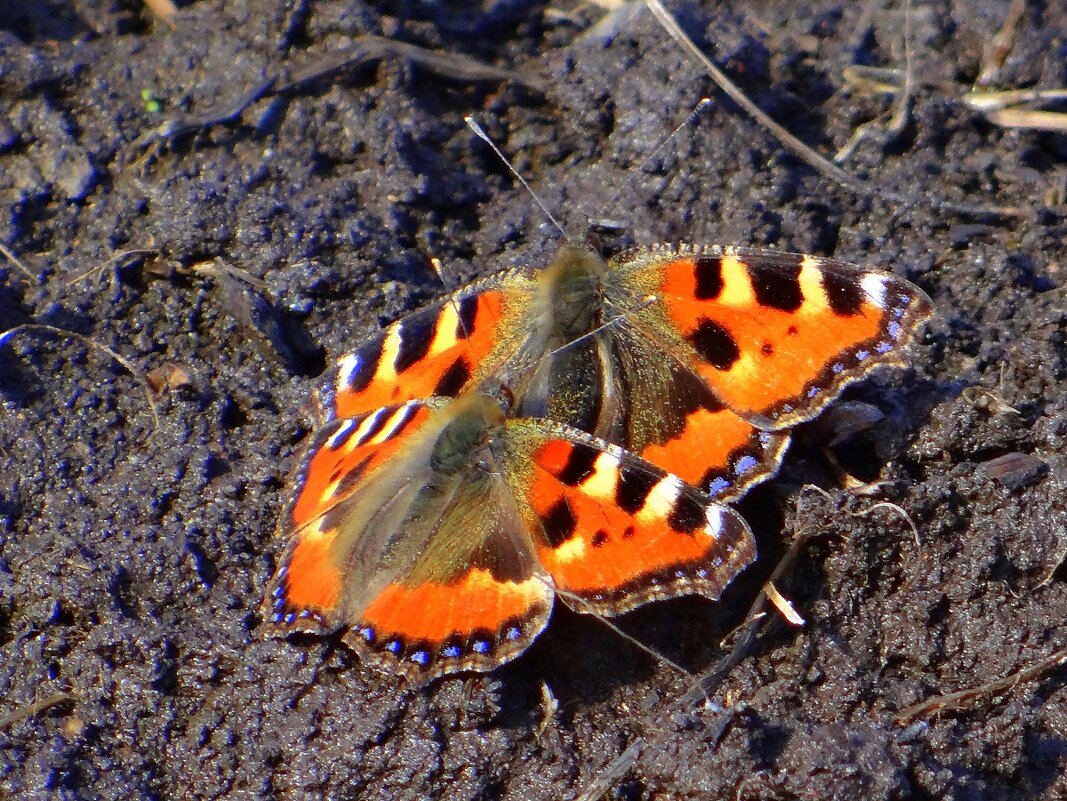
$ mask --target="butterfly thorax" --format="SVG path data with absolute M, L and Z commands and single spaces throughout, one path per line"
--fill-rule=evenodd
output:
M 457 401 L 459 409 L 437 434 L 429 458 L 429 466 L 435 475 L 445 478 L 454 477 L 461 473 L 488 473 L 494 470 L 494 460 L 492 453 L 493 432 L 502 424 L 503 416 L 500 406 L 486 397 L 473 397 Z
M 590 333 L 605 322 L 604 280 L 608 267 L 606 262 L 591 250 L 564 244 L 560 249 L 541 282 L 542 289 L 546 294 L 544 306 L 551 324 L 551 338 L 555 347 L 562 347 Z
M 433 432 L 426 464 L 428 469 L 402 517 L 407 543 L 410 549 L 403 559 L 411 565 L 406 582 L 447 581 L 460 565 L 469 561 L 496 529 L 502 517 L 512 519 L 516 514 L 513 501 L 508 500 L 509 487 L 502 477 L 501 463 L 507 456 L 502 452 L 506 446 L 504 411 L 495 399 L 479 394 L 462 397 L 437 411 L 443 417 Z

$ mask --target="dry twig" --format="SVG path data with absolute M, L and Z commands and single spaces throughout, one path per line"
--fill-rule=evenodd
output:
M 644 0 L 646 4 L 666 31 L 687 52 L 702 65 L 721 90 L 779 140 L 782 144 L 815 170 L 861 197 L 880 198 L 904 207 L 912 205 L 913 199 L 877 188 L 853 176 L 805 144 L 774 120 L 753 102 L 709 59 L 683 30 L 674 17 L 663 5 L 661 0 Z M 1014 207 L 988 206 L 951 202 L 935 197 L 925 197 L 920 202 L 932 209 L 971 216 L 1016 218 L 1029 215 L 1027 211 Z
M 497 68 L 459 54 L 440 52 L 382 37 L 369 35 L 355 39 L 347 50 L 327 56 L 297 71 L 292 77 L 285 79 L 278 73 L 261 82 L 231 105 L 199 116 L 171 120 L 137 138 L 127 149 L 140 151 L 144 160 L 150 160 L 166 143 L 186 135 L 205 131 L 216 126 L 234 123 L 250 106 L 266 96 L 295 94 L 315 82 L 368 62 L 392 56 L 399 57 L 451 80 L 471 82 L 512 81 L 542 93 L 544 89 L 537 80 L 513 71 Z
M 176 28 L 175 19 L 178 13 L 178 9 L 171 0 L 144 0 L 145 3 L 159 18 L 173 29 Z
M 153 431 L 149 435 L 149 439 L 160 425 L 160 420 L 157 407 L 153 399 L 151 386 L 146 376 L 130 361 L 110 348 L 82 334 L 46 324 L 34 323 L 27 323 L 12 327 L 0 334 L 0 346 L 6 344 L 17 335 L 28 332 L 47 333 L 63 338 L 71 338 L 79 340 L 90 347 L 106 354 L 123 366 L 144 388 L 148 405 L 153 417 L 154 423 Z
M 970 704 L 985 696 L 999 696 L 1013 689 L 1023 683 L 1037 678 L 1067 663 L 1067 646 L 1058 650 L 1046 658 L 1016 672 L 1005 678 L 967 689 L 935 697 L 906 708 L 893 719 L 896 724 L 903 725 L 917 718 L 948 711 L 954 711 L 966 708 Z
M 45 697 L 23 705 L 0 717 L 0 731 L 24 719 L 35 716 L 41 712 L 66 701 L 77 700 L 77 697 L 67 692 L 59 691 Z
M 2 243 L 0 243 L 0 253 L 10 261 L 14 266 L 28 277 L 32 281 L 36 283 L 42 283 L 39 277 L 32 272 L 13 252 Z

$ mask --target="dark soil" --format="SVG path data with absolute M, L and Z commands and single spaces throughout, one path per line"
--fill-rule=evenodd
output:
M 595 30 L 601 11 L 559 2 L 185 2 L 173 31 L 133 0 L 47 2 L 0 5 L 0 239 L 31 275 L 0 256 L 0 331 L 28 322 L 73 331 L 117 353 L 155 382 L 156 423 L 141 380 L 99 347 L 36 328 L 6 340 L 0 357 L 3 421 L 0 445 L 0 796 L 16 799 L 561 799 L 577 797 L 600 776 L 615 799 L 1067 799 L 1067 667 L 1051 668 L 1009 690 L 903 723 L 895 718 L 913 703 L 1009 676 L 1067 646 L 1067 315 L 1064 292 L 1067 141 L 1062 134 L 1000 129 L 961 103 L 1007 13 L 1009 2 L 914 3 L 911 25 L 916 82 L 911 121 L 897 136 L 868 139 L 843 166 L 874 188 L 862 197 L 815 173 L 721 95 L 644 11 Z M 870 380 L 848 394 L 885 417 L 833 449 L 837 462 L 878 489 L 847 489 L 825 452 L 826 426 L 802 431 L 780 477 L 739 504 L 760 539 L 761 560 L 716 604 L 696 598 L 653 604 L 619 621 L 626 632 L 697 674 L 713 664 L 789 540 L 816 533 L 781 588 L 808 622 L 800 629 L 772 621 L 706 705 L 666 714 L 691 682 L 593 620 L 562 610 L 526 655 L 490 675 L 444 680 L 418 691 L 369 669 L 335 640 L 262 638 L 258 608 L 280 546 L 274 534 L 287 477 L 310 427 L 309 399 L 324 366 L 377 328 L 443 293 L 427 257 L 440 256 L 454 284 L 518 263 L 543 263 L 559 239 L 530 198 L 462 121 L 477 115 L 554 212 L 580 237 L 587 214 L 626 221 L 635 241 L 728 242 L 818 253 L 892 270 L 922 285 L 939 307 L 909 369 Z M 892 97 L 848 91 L 846 66 L 903 64 L 901 4 L 769 1 L 671 4 L 685 26 L 762 108 L 819 151 L 833 154 L 863 122 L 890 119 Z M 475 81 L 440 74 L 398 56 L 370 60 L 255 102 L 228 122 L 173 138 L 145 136 L 170 121 L 224 112 L 270 76 L 292 76 L 372 33 L 516 71 L 524 80 Z M 1067 86 L 1067 15 L 1061 2 L 1029 4 L 994 87 Z M 641 169 L 645 157 L 705 94 L 717 102 Z M 929 203 L 934 198 L 980 207 L 1017 207 L 1019 216 L 967 215 Z M 639 737 L 645 750 L 614 777 L 602 771 Z M 232 267 L 263 283 L 256 288 L 226 274 Z

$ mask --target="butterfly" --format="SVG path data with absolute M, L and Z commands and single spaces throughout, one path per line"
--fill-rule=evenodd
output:
M 509 393 L 503 391 L 466 393 L 455 399 L 435 397 L 415 399 L 332 420 L 317 433 L 297 474 L 296 492 L 280 526 L 288 542 L 266 595 L 263 612 L 271 631 L 326 634 L 342 630 L 343 641 L 370 663 L 403 674 L 416 684 L 463 670 L 487 671 L 519 655 L 546 626 L 556 595 L 578 612 L 615 616 L 652 600 L 696 593 L 713 599 L 755 556 L 755 542 L 741 516 L 649 462 L 567 425 L 544 419 L 516 416 Z
M 818 257 L 741 248 L 660 245 L 603 258 L 595 250 L 564 244 L 546 270 L 516 269 L 467 287 L 443 302 L 394 322 L 337 363 L 321 392 L 327 421 L 315 438 L 294 482 L 293 502 L 280 527 L 289 541 L 265 601 L 264 615 L 276 633 L 344 631 L 343 640 L 374 664 L 394 666 L 416 681 L 463 670 L 488 670 L 521 653 L 544 626 L 556 594 L 580 611 L 617 615 L 650 600 L 697 592 L 712 598 L 756 556 L 752 537 L 740 516 L 722 505 L 776 472 L 794 426 L 815 416 L 848 385 L 881 366 L 903 365 L 905 349 L 933 308 L 923 292 L 899 277 Z
M 501 382 L 515 393 L 518 415 L 556 420 L 629 450 L 723 501 L 733 500 L 776 472 L 789 442 L 789 428 L 817 416 L 844 388 L 880 367 L 905 365 L 905 349 L 933 308 L 921 289 L 894 275 L 815 256 L 736 247 L 669 245 L 632 249 L 606 260 L 594 249 L 564 244 L 546 270 L 518 268 L 467 287 L 446 300 L 395 322 L 338 362 L 321 396 L 328 418 L 343 418 L 380 406 L 428 396 L 452 396 L 488 380 Z

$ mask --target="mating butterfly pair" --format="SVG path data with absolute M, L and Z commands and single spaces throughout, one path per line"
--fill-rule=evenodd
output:
M 713 599 L 755 556 L 755 543 L 744 519 L 723 504 L 776 472 L 793 426 L 817 415 L 843 388 L 879 366 L 904 364 L 904 349 L 933 308 L 921 290 L 895 276 L 816 257 L 737 248 L 666 246 L 632 250 L 606 261 L 591 250 L 564 245 L 547 269 L 510 271 L 463 289 L 448 300 L 391 325 L 337 364 L 323 395 L 330 421 L 317 435 L 297 475 L 292 503 L 279 525 L 289 541 L 264 603 L 269 626 L 276 631 L 344 632 L 343 640 L 368 660 L 421 681 L 462 670 L 488 670 L 520 654 L 546 625 L 555 594 L 578 611 L 614 616 L 654 599 L 697 593 Z

